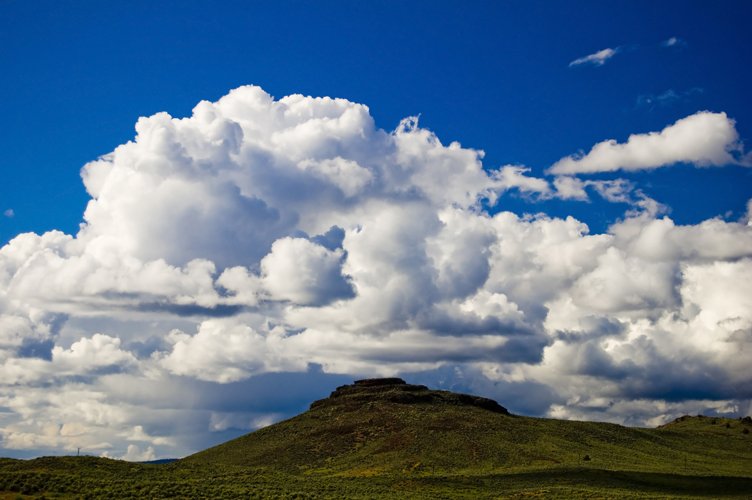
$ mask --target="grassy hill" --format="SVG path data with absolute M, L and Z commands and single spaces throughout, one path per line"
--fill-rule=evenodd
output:
M 513 416 L 492 400 L 406 384 L 398 379 L 376 379 L 338 388 L 329 398 L 312 403 L 310 411 L 170 464 L 134 464 L 90 457 L 46 458 L 28 461 L 0 460 L 0 491 L 46 494 L 160 498 L 169 496 L 219 498 L 296 496 L 316 498 L 399 497 L 433 498 L 446 497 L 487 498 L 531 496 L 552 497 L 658 497 L 707 498 L 752 496 L 752 421 L 704 417 L 684 417 L 659 429 L 639 429 L 604 423 L 564 421 Z

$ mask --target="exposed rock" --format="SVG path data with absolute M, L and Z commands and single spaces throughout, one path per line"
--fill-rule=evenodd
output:
M 356 380 L 354 383 L 355 386 L 366 387 L 378 386 L 391 385 L 405 385 L 406 383 L 403 379 L 399 378 L 374 378 L 370 379 L 366 379 Z
M 426 386 L 409 384 L 399 378 L 360 379 L 353 384 L 338 387 L 328 398 L 316 401 L 311 404 L 311 409 L 335 405 L 352 409 L 372 401 L 386 401 L 401 404 L 446 404 L 458 406 L 469 406 L 481 408 L 493 412 L 508 415 L 508 410 L 500 405 L 494 400 L 482 397 L 445 391 L 430 390 Z
M 668 423 L 658 426 L 658 428 L 670 428 L 676 425 L 687 421 L 701 423 L 708 423 L 712 425 L 720 424 L 726 428 L 731 428 L 731 423 L 734 422 L 727 418 L 717 417 L 711 417 L 703 415 L 689 416 L 691 415 L 684 415 L 679 417 Z M 745 417 L 740 417 L 735 420 L 744 425 L 752 426 L 752 417 L 747 416 Z

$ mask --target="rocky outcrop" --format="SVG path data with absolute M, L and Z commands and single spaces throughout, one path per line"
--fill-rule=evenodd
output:
M 492 399 L 476 396 L 445 391 L 430 390 L 427 386 L 409 384 L 399 378 L 360 379 L 352 384 L 340 386 L 327 398 L 313 402 L 310 408 L 314 409 L 329 406 L 337 406 L 353 410 L 370 402 L 383 401 L 400 404 L 442 404 L 475 407 L 501 414 L 509 415 L 509 411 Z

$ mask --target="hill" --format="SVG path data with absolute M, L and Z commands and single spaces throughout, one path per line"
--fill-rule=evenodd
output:
M 593 496 L 602 497 L 748 497 L 752 489 L 752 421 L 704 417 L 684 417 L 657 429 L 630 428 L 606 423 L 564 421 L 512 415 L 494 400 L 408 384 L 400 379 L 370 379 L 337 388 L 328 398 L 314 402 L 303 414 L 169 464 L 133 464 L 89 457 L 0 462 L 0 490 L 55 493 L 68 494 L 77 487 L 93 496 L 208 497 L 286 496 L 296 494 L 313 497 L 514 497 L 521 494 L 549 497 Z
M 658 429 L 640 429 L 605 423 L 532 418 L 512 415 L 495 401 L 407 384 L 398 378 L 361 381 L 336 389 L 329 398 L 314 402 L 308 412 L 183 459 L 184 464 L 221 464 L 250 467 L 268 467 L 293 473 L 314 475 L 333 474 L 342 477 L 371 476 L 404 472 L 449 475 L 506 474 L 513 472 L 582 468 L 690 475 L 727 475 L 752 476 L 752 439 L 743 430 L 752 427 L 752 422 L 718 418 L 687 417 Z

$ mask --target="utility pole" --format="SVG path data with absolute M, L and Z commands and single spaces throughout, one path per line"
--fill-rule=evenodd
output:
M 80 447 L 78 447 L 77 450 L 77 456 L 80 456 Z

